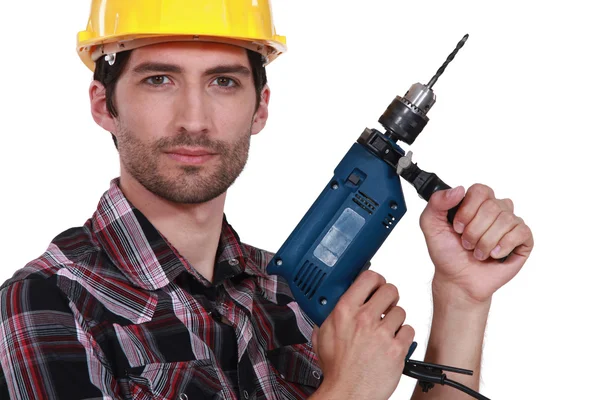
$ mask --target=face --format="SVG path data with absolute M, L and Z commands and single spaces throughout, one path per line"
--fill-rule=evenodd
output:
M 173 202 L 190 204 L 206 202 L 224 193 L 240 174 L 246 164 L 251 136 L 263 128 L 267 118 L 268 88 L 263 89 L 262 100 L 257 109 L 255 88 L 246 49 L 223 44 L 178 42 L 154 45 L 135 49 L 116 86 L 114 99 L 118 117 L 102 117 L 103 127 L 116 135 L 121 162 L 121 180 L 134 179 L 152 193 Z

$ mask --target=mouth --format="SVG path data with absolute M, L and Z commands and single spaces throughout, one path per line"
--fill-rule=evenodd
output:
M 195 148 L 182 147 L 178 148 L 170 149 L 164 153 L 171 159 L 180 163 L 196 165 L 200 165 L 205 163 L 218 155 L 212 151 L 202 148 Z

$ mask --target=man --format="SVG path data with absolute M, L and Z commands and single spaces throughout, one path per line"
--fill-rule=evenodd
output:
M 296 305 L 285 281 L 264 271 L 271 254 L 242 243 L 223 215 L 226 192 L 245 166 L 251 135 L 259 133 L 267 122 L 270 93 L 263 66 L 285 51 L 284 39 L 271 28 L 269 0 L 162 0 L 160 9 L 150 9 L 147 0 L 94 0 L 87 30 L 79 34 L 78 51 L 83 61 L 95 72 L 89 91 L 93 119 L 112 135 L 120 155 L 121 173 L 98 203 L 98 209 L 83 227 L 73 228 L 55 238 L 44 255 L 28 264 L 0 287 L 0 397 L 20 399 L 121 398 L 150 399 L 244 398 L 389 399 L 399 381 L 405 357 L 414 334 L 398 304 L 398 290 L 373 271 L 362 273 L 318 330 Z M 434 316 L 426 360 L 476 370 L 475 377 L 452 377 L 476 389 L 484 329 L 493 293 L 516 275 L 532 251 L 533 239 L 528 227 L 513 212 L 512 201 L 496 199 L 491 188 L 476 184 L 466 194 L 462 187 L 434 194 L 421 217 L 421 225 L 436 272 L 433 282 Z M 452 388 L 438 387 L 428 393 L 415 392 L 413 399 L 458 399 L 466 396 Z M 444 215 L 464 198 L 452 228 Z M 511 253 L 502 266 L 495 260 Z

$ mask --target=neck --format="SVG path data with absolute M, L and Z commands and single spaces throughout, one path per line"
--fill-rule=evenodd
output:
M 127 199 L 148 218 L 153 225 L 190 264 L 194 269 L 211 283 L 213 278 L 215 259 L 221 232 L 226 192 L 219 196 L 207 202 L 198 204 L 181 204 L 172 202 L 156 195 L 148 190 L 128 174 L 122 173 L 120 180 L 120 187 Z

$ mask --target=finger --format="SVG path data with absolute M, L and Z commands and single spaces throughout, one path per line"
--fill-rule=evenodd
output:
M 480 207 L 486 200 L 495 198 L 493 190 L 488 186 L 480 184 L 473 184 L 468 190 L 460 207 L 455 216 L 453 225 L 456 232 L 462 234 L 466 226 L 472 221 Z
M 360 274 L 348 289 L 341 297 L 338 303 L 346 304 L 353 308 L 358 308 L 364 305 L 367 300 L 378 288 L 386 283 L 385 278 L 379 274 L 371 270 L 367 270 Z
M 504 202 L 507 208 L 506 209 L 514 213 L 514 203 L 510 198 L 506 198 L 504 199 L 499 200 L 503 202 Z
M 407 354 L 410 347 L 410 345 L 413 341 L 415 336 L 415 332 L 413 327 L 409 325 L 403 325 L 398 332 L 395 337 L 395 340 L 399 341 L 402 343 L 406 345 L 406 352 Z M 406 355 L 405 353 L 404 358 Z
M 402 326 L 406 318 L 406 313 L 403 308 L 398 306 L 393 306 L 385 315 L 385 317 L 381 320 L 381 324 L 382 328 L 388 331 L 395 336 Z
M 428 230 L 431 225 L 431 221 L 435 221 L 435 225 L 447 226 L 447 216 L 448 210 L 458 205 L 464 196 L 464 187 L 459 186 L 452 189 L 438 191 L 431 196 L 420 218 L 420 226 L 424 231 Z
M 498 244 L 498 249 L 494 248 L 491 253 L 493 258 L 501 258 L 506 256 L 512 252 L 513 254 L 525 257 L 528 257 L 533 247 L 534 243 L 533 237 L 530 227 L 523 222 L 521 222 L 509 232 L 502 237 Z
M 522 219 L 516 216 L 511 212 L 506 210 L 502 210 L 496 219 L 487 231 L 481 237 L 475 246 L 474 255 L 475 258 L 482 261 L 490 257 L 491 253 L 498 245 L 503 237 L 523 221 Z M 498 258 L 495 253 L 492 257 L 494 258 Z
M 464 186 L 458 186 L 451 189 L 441 190 L 433 194 L 430 198 L 427 207 L 433 211 L 439 214 L 440 218 L 445 221 L 446 219 L 445 215 L 447 211 L 457 205 L 464 196 Z
M 506 206 L 502 201 L 495 199 L 487 199 L 482 203 L 474 217 L 466 226 L 462 235 L 462 243 L 464 248 L 468 250 L 474 249 L 479 241 L 487 230 L 491 227 Z
M 368 314 L 373 316 L 373 320 L 380 321 L 382 314 L 386 313 L 399 302 L 399 295 L 397 287 L 390 283 L 386 283 L 378 288 L 377 290 L 364 306 L 363 306 Z
M 501 249 L 498 254 L 498 257 L 504 257 L 510 255 L 500 268 L 490 268 L 486 270 L 486 279 L 498 282 L 502 285 L 511 280 L 518 273 L 525 263 L 531 252 L 533 247 L 533 237 L 529 228 L 525 223 L 521 223 L 503 237 L 500 242 Z

